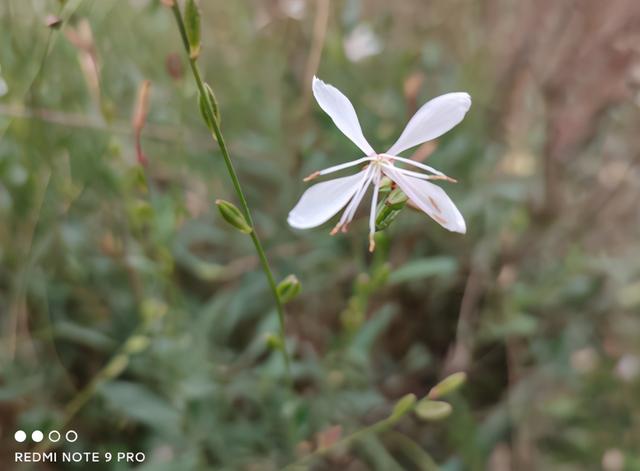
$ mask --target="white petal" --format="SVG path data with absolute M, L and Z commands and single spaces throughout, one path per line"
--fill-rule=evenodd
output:
M 398 140 L 386 153 L 396 155 L 403 151 L 440 136 L 448 131 L 461 122 L 471 105 L 471 99 L 468 93 L 458 92 L 441 95 L 425 103 L 415 114 L 408 123 Z
M 413 160 L 397 156 L 388 156 L 393 160 L 399 161 L 413 166 L 440 176 L 444 176 L 444 174 L 434 168 Z
M 427 181 L 405 175 L 393 169 L 385 168 L 385 172 L 391 179 L 395 181 L 405 194 L 409 197 L 412 202 L 437 222 L 445 228 L 451 231 L 461 233 L 466 233 L 466 225 L 463 217 L 455 205 L 442 188 Z
M 313 185 L 305 191 L 297 204 L 290 212 L 288 218 L 289 225 L 295 228 L 304 229 L 315 227 L 322 224 L 328 220 L 344 207 L 362 185 L 367 177 L 367 169 L 354 175 L 338 178 Z
M 326 168 L 318 172 L 318 175 L 324 175 L 342 170 L 371 160 L 373 159 L 370 157 L 362 157 L 362 158 L 351 161 L 341 164 Z
M 382 177 L 379 172 L 375 177 L 374 190 L 373 189 L 372 201 L 370 211 L 370 219 L 369 223 L 370 227 L 370 234 L 374 234 L 376 225 L 375 223 L 376 219 L 376 215 L 378 199 L 378 194 Z
M 322 81 L 314 76 L 312 86 L 313 93 L 320 107 L 330 116 L 337 127 L 367 155 L 373 155 L 375 152 L 364 136 L 354 108 L 349 99 L 336 88 Z
M 361 186 L 349 203 L 339 221 L 338 226 L 342 226 L 345 224 L 349 224 L 353 219 L 360 203 L 362 200 L 374 175 L 374 169 L 370 165 L 365 171 L 365 176 L 363 182 Z

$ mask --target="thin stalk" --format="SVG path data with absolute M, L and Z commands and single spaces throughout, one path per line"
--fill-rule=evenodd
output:
M 367 427 L 365 427 L 354 432 L 329 446 L 318 449 L 302 458 L 282 468 L 282 471 L 294 471 L 307 468 L 314 461 L 329 454 L 334 450 L 340 448 L 350 448 L 356 442 L 370 435 L 376 435 L 385 432 L 391 428 L 405 416 L 416 408 L 412 407 L 397 416 L 391 416 L 381 420 Z
M 183 18 L 177 1 L 174 1 L 171 7 L 173 11 L 187 55 L 192 73 L 201 97 L 206 97 L 206 111 L 208 120 L 211 124 L 212 136 L 219 146 L 222 155 L 245 218 L 252 229 L 250 236 L 260 261 L 261 266 L 269 285 L 275 303 L 278 316 L 280 333 L 282 344 L 281 350 L 284 358 L 287 374 L 290 379 L 290 360 L 286 347 L 285 332 L 284 308 L 277 291 L 277 285 L 261 242 L 257 234 L 246 198 L 243 191 L 238 177 L 232 162 L 213 107 L 204 85 L 196 59 L 189 56 L 190 49 Z

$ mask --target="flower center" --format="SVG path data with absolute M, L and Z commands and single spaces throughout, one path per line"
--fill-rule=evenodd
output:
M 390 164 L 391 162 L 388 155 L 384 154 L 376 154 L 371 162 L 373 164 L 379 167 L 383 164 Z

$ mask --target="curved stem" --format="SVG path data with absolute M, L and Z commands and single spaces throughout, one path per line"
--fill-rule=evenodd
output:
M 206 97 L 207 106 L 204 111 L 208 114 L 207 118 L 211 125 L 212 136 L 218 144 L 242 210 L 245 217 L 252 229 L 250 236 L 260 261 L 261 266 L 269 285 L 276 307 L 278 317 L 283 356 L 288 377 L 290 378 L 290 359 L 286 348 L 285 335 L 284 307 L 277 292 L 277 285 L 261 242 L 257 234 L 246 198 L 244 194 L 238 177 L 232 162 L 214 110 L 213 105 L 205 88 L 196 59 L 189 57 L 190 67 L 199 92 L 201 97 Z M 190 50 L 185 28 L 184 21 L 177 2 L 173 2 L 172 8 L 187 55 L 190 56 L 189 51 Z
M 318 458 L 325 456 L 337 448 L 350 448 L 356 442 L 370 435 L 385 432 L 391 428 L 405 416 L 414 410 L 416 406 L 412 406 L 402 413 L 397 415 L 392 415 L 373 424 L 358 430 L 326 447 L 318 449 L 290 464 L 284 467 L 281 471 L 292 471 L 300 469 L 307 469 L 303 467 L 309 465 Z

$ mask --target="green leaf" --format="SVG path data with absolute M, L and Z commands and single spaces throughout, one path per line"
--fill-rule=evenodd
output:
M 433 276 L 440 276 L 447 277 L 452 275 L 457 269 L 457 261 L 452 257 L 442 256 L 438 256 L 411 261 L 391 273 L 389 277 L 389 283 L 394 284 L 404 283 L 408 281 L 417 280 Z
M 125 381 L 114 381 L 103 384 L 100 388 L 100 392 L 108 404 L 114 409 L 132 420 L 146 424 L 158 429 L 175 430 L 179 425 L 180 416 L 171 404 L 143 385 Z
M 352 349 L 360 354 L 365 355 L 369 353 L 378 337 L 386 330 L 396 313 L 395 309 L 390 305 L 385 305 L 371 315 L 371 316 L 359 329 L 355 335 L 351 344 Z
M 54 324 L 53 328 L 54 336 L 59 340 L 63 339 L 83 346 L 102 351 L 110 351 L 115 347 L 116 343 L 114 340 L 101 332 L 66 320 L 62 320 Z

